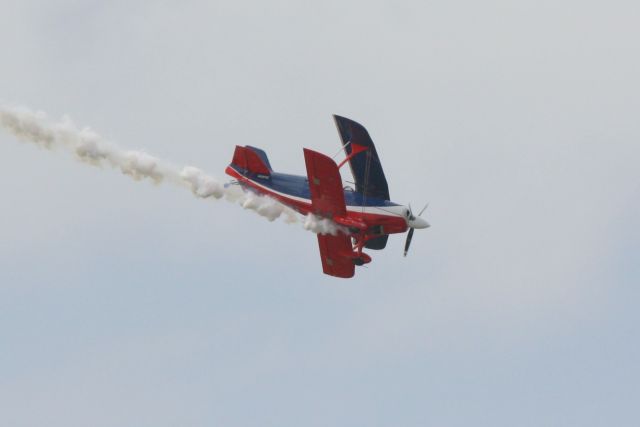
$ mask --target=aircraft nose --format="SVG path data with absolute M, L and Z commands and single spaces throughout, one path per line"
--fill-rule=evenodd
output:
M 417 217 L 411 221 L 409 225 L 413 228 L 418 229 L 424 229 L 430 227 L 430 224 L 425 220 L 419 217 Z

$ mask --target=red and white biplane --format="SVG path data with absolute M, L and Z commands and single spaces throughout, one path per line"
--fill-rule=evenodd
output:
M 274 172 L 264 150 L 249 146 L 236 146 L 232 162 L 226 169 L 226 173 L 236 179 L 239 184 L 252 191 L 271 197 L 305 215 L 310 213 L 323 218 L 328 218 L 347 229 L 349 234 L 339 233 L 335 235 L 317 235 L 324 274 L 345 278 L 354 277 L 355 267 L 369 263 L 372 258 L 363 249 L 381 250 L 385 248 L 389 234 L 408 232 L 404 252 L 406 256 L 415 229 L 423 229 L 430 226 L 421 216 L 427 206 L 416 216 L 409 207 L 390 202 L 388 186 L 376 149 L 366 129 L 361 125 L 345 117 L 333 116 L 340 134 L 346 158 L 338 165 L 329 156 L 304 148 L 307 177 Z M 348 162 L 354 179 L 355 189 L 343 185 L 339 169 Z

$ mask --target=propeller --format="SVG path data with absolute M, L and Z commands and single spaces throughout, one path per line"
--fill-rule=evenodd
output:
M 406 257 L 410 246 L 413 235 L 415 229 L 410 227 L 405 244 L 404 253 L 404 257 Z
M 427 203 L 419 213 L 417 217 L 413 215 L 412 209 L 410 204 L 408 205 L 409 209 L 408 215 L 407 222 L 410 228 L 407 237 L 405 244 L 404 252 L 404 256 L 406 257 L 413 237 L 414 230 L 417 228 L 426 228 L 430 226 L 425 220 L 420 217 L 428 207 L 429 203 Z

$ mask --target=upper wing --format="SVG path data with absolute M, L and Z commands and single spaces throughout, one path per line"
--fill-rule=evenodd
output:
M 304 148 L 304 152 L 313 210 L 315 214 L 325 217 L 332 218 L 337 215 L 343 216 L 347 213 L 341 179 L 336 163 L 330 158 L 320 153 Z M 348 279 L 354 275 L 355 267 L 352 260 L 349 256 L 352 252 L 350 237 L 340 232 L 337 236 L 317 234 L 323 270 L 325 274 Z
M 325 155 L 308 149 L 304 149 L 304 153 L 311 196 L 312 206 L 314 213 L 324 217 L 332 218 L 336 215 L 344 216 L 346 213 L 346 207 L 342 182 L 337 165 L 332 159 Z
M 345 148 L 346 154 L 351 155 L 354 145 L 366 148 L 366 150 L 356 155 L 349 160 L 350 165 L 356 186 L 356 191 L 366 196 L 386 200 L 390 200 L 388 185 L 378 156 L 374 145 L 367 131 L 363 126 L 356 122 L 340 116 L 334 115 L 334 119 L 344 145 L 350 142 Z

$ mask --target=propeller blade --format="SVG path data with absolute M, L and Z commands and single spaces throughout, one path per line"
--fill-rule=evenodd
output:
M 429 205 L 428 201 L 425 206 L 423 208 L 418 215 L 419 216 L 421 216 L 427 208 Z
M 406 256 L 410 246 L 413 234 L 415 229 L 414 228 L 410 228 L 410 230 L 409 230 L 405 244 L 404 253 L 405 258 Z

